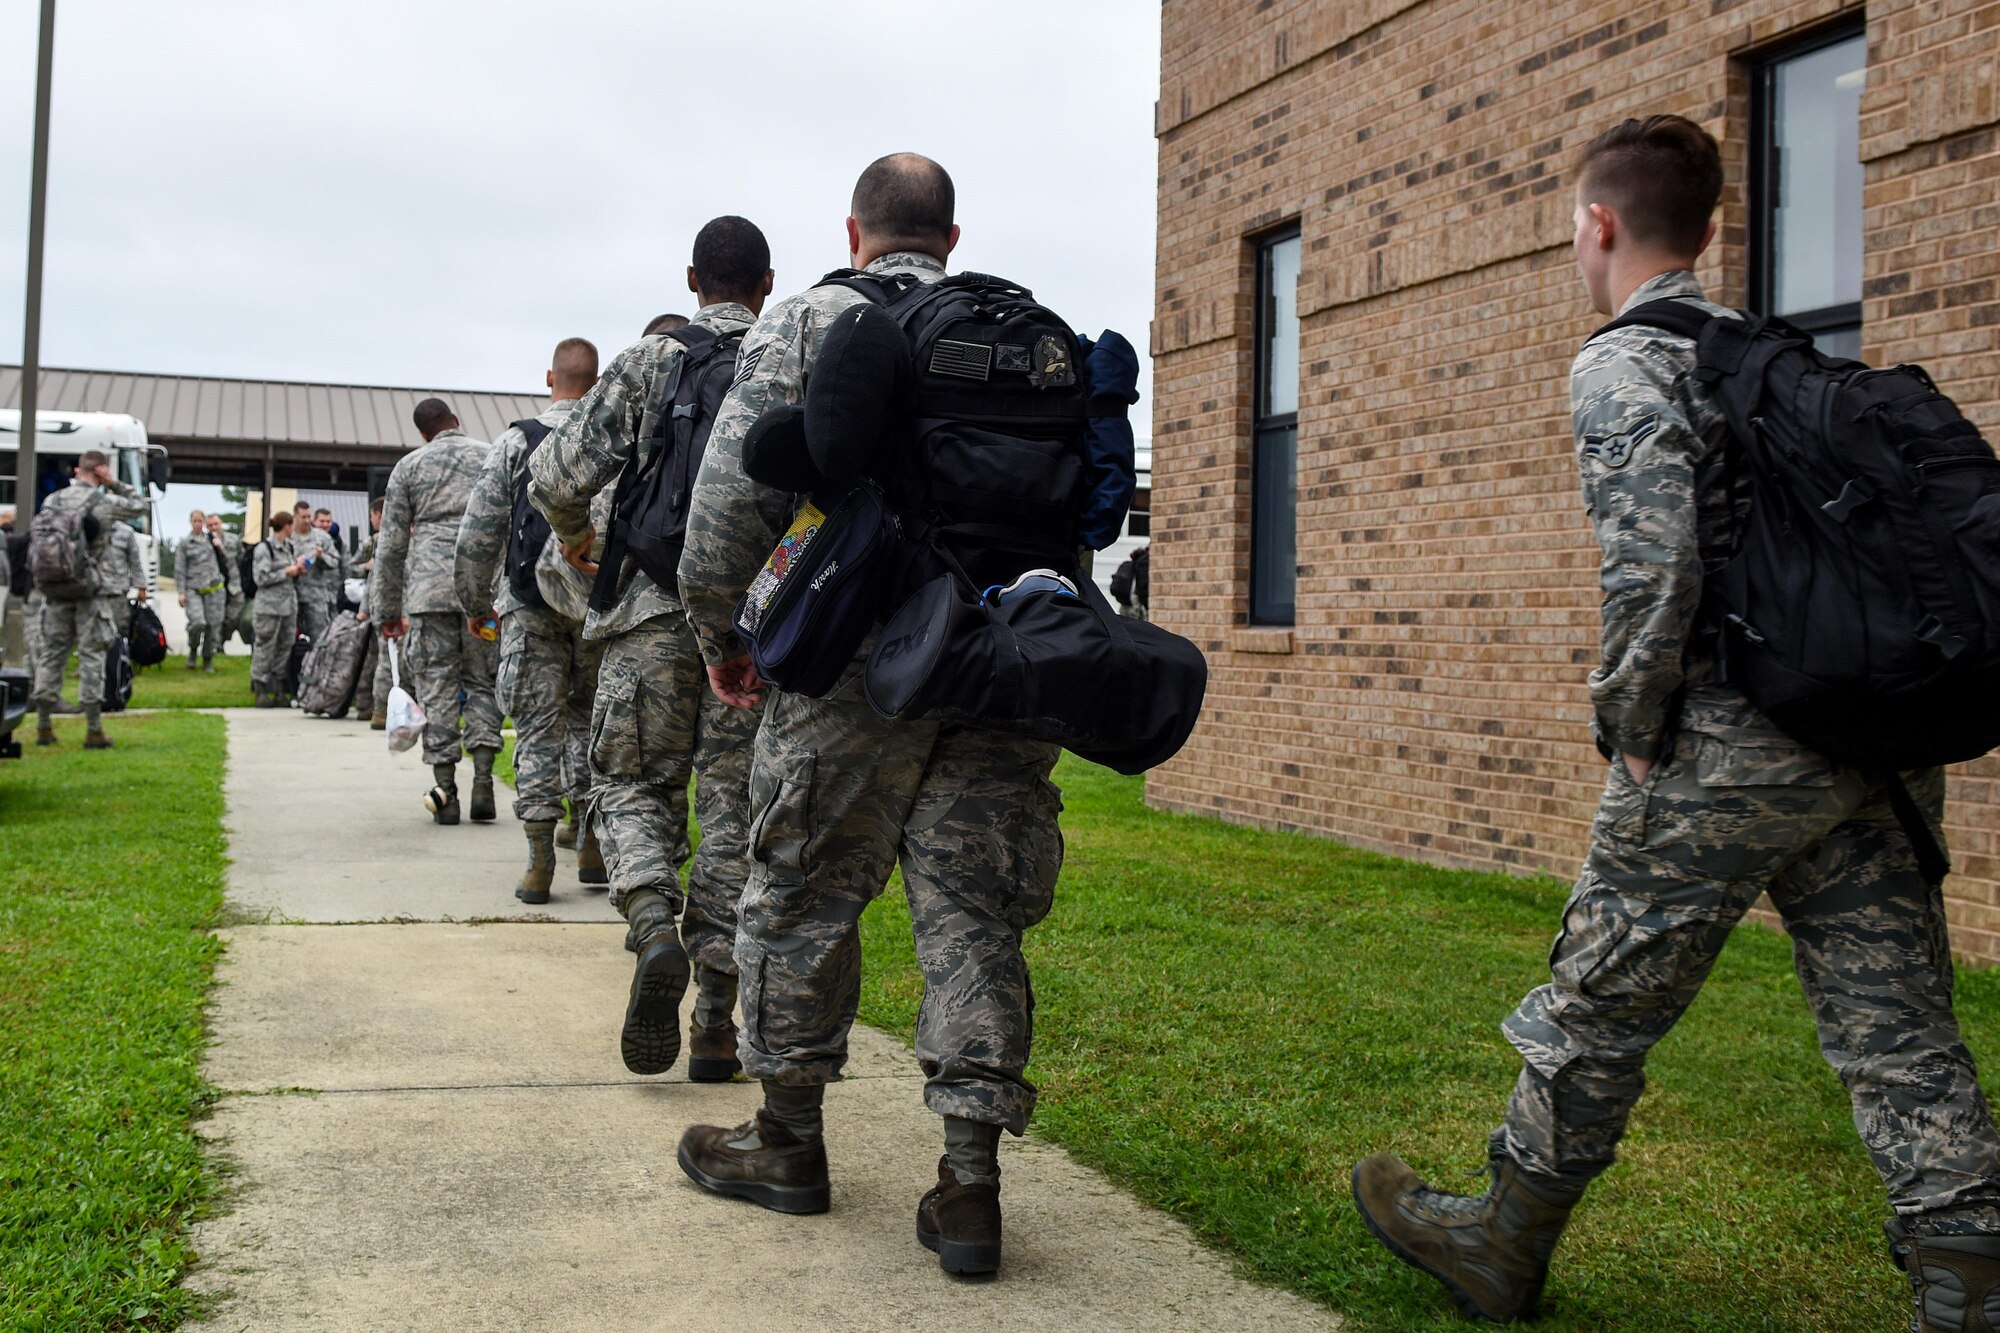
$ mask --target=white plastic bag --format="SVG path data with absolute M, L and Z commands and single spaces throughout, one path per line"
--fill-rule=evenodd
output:
M 400 685 L 398 641 L 390 638 L 387 642 L 392 675 L 392 688 L 386 706 L 386 742 L 391 753 L 409 750 L 421 739 L 426 720 L 422 706 Z
M 358 606 L 365 605 L 366 580 L 361 578 L 347 578 L 343 584 L 343 591 L 347 600 Z

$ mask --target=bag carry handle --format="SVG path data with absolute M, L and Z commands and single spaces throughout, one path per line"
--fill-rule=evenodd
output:
M 1929 887 L 1937 888 L 1952 869 L 1949 858 L 1910 794 L 1899 773 L 1889 772 L 1884 779 L 1891 808 L 1912 846 L 1920 873 Z
M 400 683 L 398 656 L 398 640 L 394 638 L 385 638 L 392 675 L 392 689 L 401 688 Z

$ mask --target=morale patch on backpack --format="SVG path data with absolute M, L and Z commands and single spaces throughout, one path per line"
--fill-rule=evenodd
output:
M 1066 387 L 1076 384 L 1076 373 L 1067 347 L 1062 339 L 1052 334 L 1039 338 L 1034 348 L 1033 367 L 1029 375 L 1030 382 L 1037 388 Z
M 1653 435 L 1658 427 L 1658 414 L 1650 414 L 1623 432 L 1609 436 L 1585 435 L 1583 453 L 1610 468 L 1621 468 L 1627 464 L 1638 446 Z
M 820 532 L 825 520 L 823 512 L 808 501 L 802 504 L 791 526 L 772 552 L 746 593 L 740 616 L 743 626 L 754 632 L 794 566 L 801 560 Z
M 1001 371 L 1027 373 L 1032 370 L 1032 362 L 1029 348 L 1024 345 L 1000 344 L 995 347 L 995 368 Z
M 985 344 L 939 339 L 934 345 L 930 366 L 931 373 L 985 381 L 990 377 L 993 349 Z
M 760 344 L 746 354 L 739 356 L 735 375 L 731 383 L 732 388 L 742 384 L 749 378 L 756 368 L 769 344 Z

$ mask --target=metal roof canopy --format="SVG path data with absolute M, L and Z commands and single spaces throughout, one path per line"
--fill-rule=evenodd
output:
M 512 422 L 537 415 L 547 404 L 547 395 L 168 375 L 46 367 L 41 371 L 38 410 L 126 413 L 142 421 L 150 440 L 170 451 L 173 479 L 195 483 L 364 489 L 369 466 L 388 466 L 422 442 L 409 418 L 420 399 L 436 395 L 451 404 L 469 435 L 492 441 Z M 23 380 L 19 365 L 0 365 L 0 407 L 19 408 Z

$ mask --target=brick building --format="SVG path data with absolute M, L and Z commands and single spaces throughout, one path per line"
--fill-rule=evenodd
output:
M 1724 143 L 1730 175 L 1720 239 L 1700 273 L 1716 299 L 1773 310 L 1874 361 L 1919 360 L 1993 438 L 2000 439 L 2000 2 L 1881 0 L 1864 8 L 1818 0 L 1605 1 L 1414 0 L 1163 0 L 1151 602 L 1158 619 L 1201 642 L 1213 665 L 1208 710 L 1194 741 L 1149 786 L 1154 804 L 1317 833 L 1438 863 L 1574 872 L 1604 771 L 1587 735 L 1585 675 L 1597 657 L 1596 553 L 1582 511 L 1569 438 L 1565 374 L 1576 347 L 1594 325 L 1570 254 L 1574 154 L 1616 119 L 1670 109 L 1699 120 Z M 1948 820 L 1958 872 L 1948 884 L 1958 949 L 2000 959 L 2000 759 L 1955 770 Z

